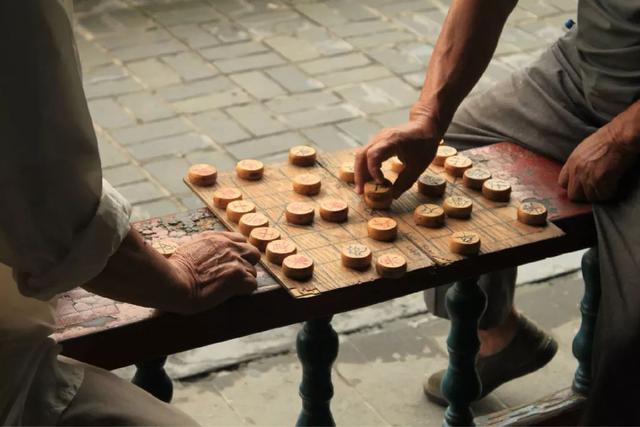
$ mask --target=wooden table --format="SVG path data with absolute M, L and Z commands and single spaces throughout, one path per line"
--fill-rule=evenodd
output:
M 468 259 L 463 262 L 428 271 L 413 271 L 400 280 L 380 279 L 354 287 L 343 288 L 309 299 L 293 299 L 263 269 L 259 268 L 259 288 L 250 296 L 233 299 L 214 309 L 191 316 L 179 316 L 108 300 L 77 289 L 62 295 L 58 304 L 59 328 L 54 337 L 62 344 L 64 355 L 108 369 L 138 364 L 139 369 L 134 381 L 165 400 L 170 400 L 171 386 L 162 366 L 167 355 L 295 323 L 306 322 L 297 339 L 297 350 L 303 366 L 301 393 L 303 406 L 298 425 L 333 425 L 329 404 L 333 391 L 331 380 L 331 368 L 338 351 L 338 338 L 329 321 L 334 314 L 368 306 L 429 288 L 456 282 L 446 297 L 454 303 L 450 309 L 453 327 L 449 337 L 450 369 L 444 382 L 449 383 L 447 397 L 452 403 L 445 417 L 445 424 L 469 424 L 474 421 L 468 405 L 479 396 L 480 386 L 475 378 L 473 365 L 478 349 L 477 322 L 485 307 L 485 295 L 477 286 L 476 278 L 481 274 L 515 265 L 519 265 L 595 245 L 595 231 L 589 206 L 570 204 L 554 184 L 559 170 L 558 165 L 508 143 L 478 149 L 476 155 L 489 156 L 536 185 L 537 196 L 544 199 L 550 209 L 550 219 L 566 232 L 564 236 L 501 252 Z M 134 225 L 146 239 L 185 238 L 191 234 L 210 229 L 223 229 L 218 222 L 205 208 L 193 211 L 144 221 Z M 585 346 L 589 346 L 591 337 L 587 336 Z

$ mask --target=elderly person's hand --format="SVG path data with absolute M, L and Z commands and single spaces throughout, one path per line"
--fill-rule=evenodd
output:
M 189 294 L 185 305 L 177 310 L 182 313 L 195 313 L 214 306 L 233 296 L 250 294 L 257 288 L 256 271 L 254 265 L 260 260 L 260 253 L 255 247 L 246 242 L 245 238 L 240 233 L 207 231 L 200 234 L 191 241 L 179 247 L 169 260 L 175 270 L 175 279 Z
M 614 124 L 613 122 L 601 128 L 581 142 L 570 155 L 561 171 L 558 182 L 567 192 L 569 198 L 574 201 L 603 202 L 615 197 L 620 179 L 636 162 L 638 157 L 637 151 L 618 129 L 619 122 Z
M 381 183 L 384 179 L 380 169 L 382 162 L 395 155 L 404 163 L 404 168 L 393 185 L 393 192 L 395 199 L 409 189 L 430 164 L 434 157 L 440 140 L 444 131 L 440 130 L 434 121 L 422 116 L 413 115 L 410 121 L 399 126 L 384 129 L 372 138 L 368 144 L 357 151 L 354 165 L 356 190 L 359 194 L 363 192 L 364 184 L 371 179 Z

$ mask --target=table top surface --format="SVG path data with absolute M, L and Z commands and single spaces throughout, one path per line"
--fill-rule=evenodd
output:
M 467 263 L 455 264 L 455 268 L 443 267 L 437 271 L 423 274 L 419 271 L 412 272 L 400 281 L 379 280 L 362 286 L 340 289 L 317 298 L 297 300 L 288 295 L 262 267 L 258 265 L 258 290 L 251 296 L 233 299 L 216 308 L 194 316 L 177 316 L 100 297 L 78 288 L 60 296 L 57 309 L 58 328 L 53 338 L 63 343 L 64 353 L 76 358 L 108 368 L 113 368 L 134 362 L 137 358 L 167 354 L 305 320 L 312 317 L 337 313 L 383 301 L 462 278 L 461 275 L 479 274 L 495 268 L 532 261 L 587 246 L 593 242 L 583 235 L 576 239 L 573 232 L 567 235 L 536 244 L 524 249 L 516 247 L 499 255 L 490 254 L 469 259 Z M 573 220 L 590 218 L 590 206 L 570 203 L 556 184 L 560 165 L 508 142 L 467 151 L 476 158 L 481 158 L 490 168 L 519 176 L 522 184 L 518 190 L 520 199 L 533 198 L 543 201 L 549 209 L 549 218 L 557 224 L 571 225 Z M 225 228 L 205 207 L 190 212 L 174 214 L 137 223 L 133 226 L 149 241 L 170 238 L 180 241 L 200 231 Z M 116 348 L 124 340 L 146 342 L 145 349 L 106 353 L 88 345 L 96 334 L 107 347 L 111 341 Z M 204 323 L 208 326 L 220 321 L 226 328 L 203 331 L 192 331 L 192 325 Z M 171 343 L 171 334 L 175 334 L 177 342 Z

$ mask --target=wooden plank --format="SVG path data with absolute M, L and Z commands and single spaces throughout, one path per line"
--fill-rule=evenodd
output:
M 302 282 L 288 278 L 283 274 L 280 267 L 263 259 L 262 264 L 291 295 L 297 298 L 317 296 L 321 293 L 374 281 L 379 277 L 373 267 L 361 273 L 343 267 L 340 262 L 341 247 L 352 242 L 362 243 L 371 248 L 374 258 L 390 251 L 399 251 L 407 258 L 408 272 L 462 261 L 466 257 L 449 252 L 448 246 L 449 235 L 457 231 L 475 231 L 481 235 L 482 247 L 478 258 L 490 254 L 560 236 L 564 233 L 551 223 L 544 227 L 534 227 L 519 223 L 516 218 L 517 207 L 521 201 L 522 187 L 518 175 L 506 175 L 493 159 L 493 176 L 509 180 L 516 191 L 509 202 L 493 202 L 483 197 L 480 192 L 463 186 L 460 178 L 451 177 L 441 167 L 431 166 L 431 172 L 443 176 L 448 182 L 446 196 L 462 195 L 474 200 L 474 210 L 470 219 L 447 218 L 446 225 L 438 230 L 415 225 L 412 217 L 414 209 L 422 203 L 442 204 L 442 198 L 430 198 L 419 193 L 416 186 L 394 202 L 390 210 L 379 211 L 368 208 L 350 184 L 345 183 L 337 177 L 341 163 L 353 161 L 353 151 L 344 151 L 319 156 L 317 164 L 311 167 L 299 167 L 286 163 L 266 165 L 263 178 L 258 181 L 249 181 L 238 178 L 234 173 L 221 173 L 214 187 L 200 187 L 184 181 L 201 199 L 210 210 L 231 230 L 238 230 L 238 225 L 227 219 L 224 210 L 213 205 L 213 193 L 221 187 L 233 187 L 241 190 L 244 199 L 253 202 L 259 211 L 268 216 L 272 226 L 278 229 L 284 238 L 292 240 L 297 244 L 299 253 L 308 255 L 315 260 L 315 271 L 312 280 Z M 346 201 L 351 209 L 348 222 L 341 224 L 326 222 L 318 216 L 312 225 L 302 226 L 288 224 L 284 216 L 285 206 L 292 201 L 305 201 L 317 207 L 322 201 L 331 197 Z M 398 222 L 399 233 L 397 241 L 385 243 L 376 241 L 367 236 L 366 221 L 377 216 L 390 216 Z M 312 173 L 322 178 L 322 191 L 316 196 L 305 196 L 295 193 L 292 188 L 292 178 L 301 173 Z M 392 181 L 396 176 L 385 163 L 383 170 Z M 525 194 L 530 201 L 531 191 Z

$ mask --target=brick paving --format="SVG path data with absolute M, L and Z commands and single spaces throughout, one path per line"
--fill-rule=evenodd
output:
M 199 206 L 180 181 L 188 164 L 205 161 L 227 171 L 239 158 L 254 157 L 268 161 L 282 160 L 291 145 L 305 143 L 326 150 L 352 148 L 367 141 L 379 128 L 403 122 L 423 80 L 423 73 L 448 7 L 448 0 L 333 0 L 325 1 L 303 0 L 261 1 L 237 0 L 76 0 L 76 33 L 84 73 L 85 89 L 98 137 L 105 175 L 134 205 L 135 220 Z M 577 0 L 521 0 L 509 21 L 494 58 L 476 90 L 484 88 L 526 64 L 563 33 L 563 21 L 574 18 Z

